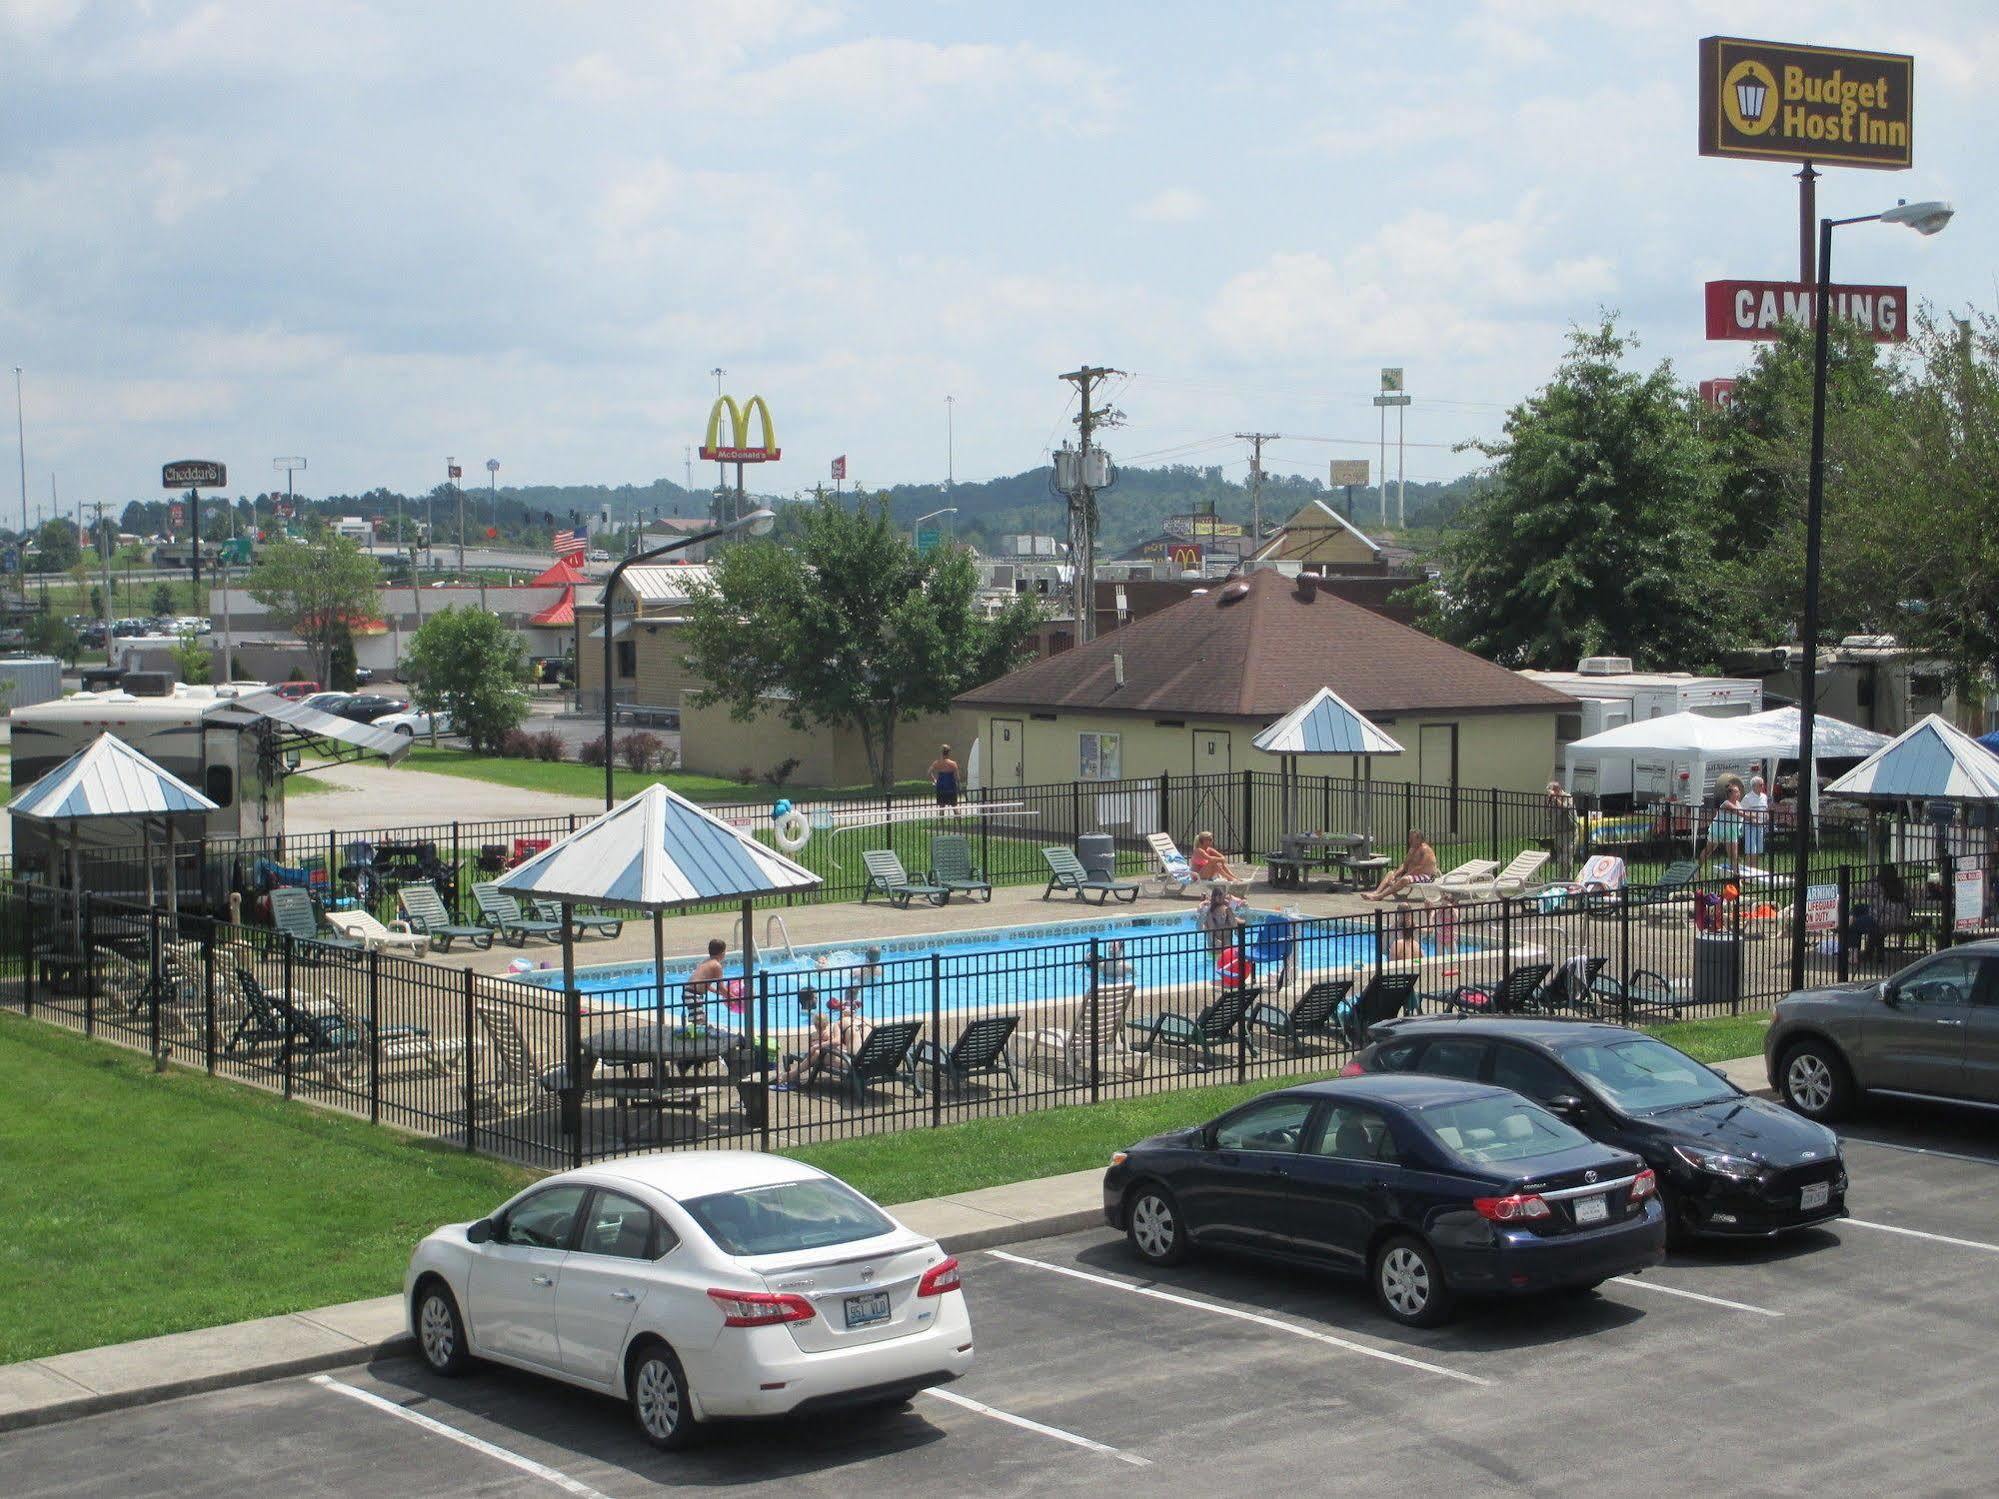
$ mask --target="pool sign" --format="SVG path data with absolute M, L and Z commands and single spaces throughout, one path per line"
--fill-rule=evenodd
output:
M 1815 319 L 1815 287 L 1801 282 L 1719 280 L 1705 283 L 1706 337 L 1710 340 L 1773 341 L 1780 337 L 1782 324 L 1791 321 L 1809 329 Z M 1907 339 L 1908 292 L 1906 287 L 1835 284 L 1829 287 L 1831 312 L 1835 319 L 1855 324 L 1876 343 L 1900 343 Z
M 1971 930 L 1982 926 L 1984 918 L 1984 871 L 1980 869 L 1960 869 L 1954 872 L 1953 905 L 1954 927 L 1958 930 Z
M 1806 893 L 1806 931 L 1811 932 L 1831 932 L 1837 930 L 1839 910 L 1839 893 L 1837 884 L 1808 885 Z
M 1913 58 L 1909 56 L 1710 36 L 1699 42 L 1699 152 L 1708 156 L 1845 165 L 1895 170 L 1911 166 Z

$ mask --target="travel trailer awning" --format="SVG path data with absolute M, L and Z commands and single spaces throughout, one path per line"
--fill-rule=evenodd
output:
M 237 698 L 220 716 L 266 721 L 272 726 L 272 748 L 278 750 L 309 749 L 335 764 L 358 759 L 365 754 L 376 755 L 392 763 L 406 755 L 414 743 L 413 737 L 335 716 L 286 699 L 272 691 Z

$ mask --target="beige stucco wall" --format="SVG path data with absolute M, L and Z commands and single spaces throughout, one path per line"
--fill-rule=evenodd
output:
M 790 757 L 800 762 L 789 778 L 794 784 L 843 787 L 869 785 L 872 779 L 858 733 L 848 729 L 794 730 L 776 713 L 764 713 L 749 721 L 736 721 L 722 705 L 704 708 L 682 702 L 681 752 L 683 768 L 700 773 L 735 776 L 745 768 L 760 776 Z M 942 716 L 900 726 L 896 735 L 896 780 L 922 780 L 941 743 L 956 743 L 951 718 Z M 965 751 L 956 754 L 962 765 Z

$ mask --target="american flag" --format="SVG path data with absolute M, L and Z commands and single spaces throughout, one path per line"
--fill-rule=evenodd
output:
M 584 553 L 587 543 L 587 530 L 580 526 L 555 531 L 553 537 L 553 547 L 555 555 L 559 558 Z

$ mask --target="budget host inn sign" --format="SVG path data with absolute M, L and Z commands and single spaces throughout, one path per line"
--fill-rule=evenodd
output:
M 1911 166 L 1913 58 L 1907 56 L 1709 36 L 1700 42 L 1700 155 L 1900 169 Z

